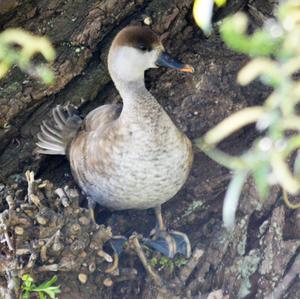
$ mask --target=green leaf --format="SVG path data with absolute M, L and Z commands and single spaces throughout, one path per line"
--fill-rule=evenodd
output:
M 207 36 L 211 33 L 212 25 L 211 23 L 213 10 L 214 0 L 195 0 L 193 7 L 193 15 L 194 19 L 197 24 L 203 31 Z
M 215 4 L 219 7 L 220 7 L 224 6 L 227 2 L 227 0 L 215 0 Z
M 28 274 L 24 274 L 22 277 L 22 280 L 25 282 L 33 282 L 34 281 L 32 277 Z
M 155 257 L 153 257 L 150 261 L 151 266 L 155 267 L 158 263 L 158 259 Z
M 52 287 L 42 288 L 38 287 L 33 289 L 32 291 L 37 292 L 43 292 L 47 294 L 51 299 L 54 299 L 56 294 L 58 294 L 62 291 L 60 291 L 60 286 L 50 286 Z
M 60 286 L 53 286 L 53 285 L 57 280 L 58 279 L 57 276 L 53 276 L 50 280 L 43 283 L 38 286 L 34 286 L 34 288 L 31 288 L 31 292 L 38 292 L 39 298 L 42 299 L 46 299 L 46 293 L 51 299 L 55 299 L 56 295 L 60 293 Z
M 224 226 L 228 229 L 233 229 L 235 222 L 235 216 L 238 205 L 239 199 L 242 189 L 243 186 L 247 177 L 247 172 L 245 171 L 239 171 L 235 172 L 226 192 L 224 200 L 223 209 L 223 220 Z
M 269 171 L 270 169 L 267 163 L 262 162 L 262 163 L 257 166 L 253 172 L 253 176 L 257 190 L 259 194 L 259 195 L 262 199 L 266 199 L 267 196 L 269 192 L 268 177 Z
M 243 159 L 243 156 L 237 157 L 229 155 L 223 152 L 215 147 L 213 147 L 204 142 L 203 139 L 199 138 L 194 141 L 196 146 L 202 151 L 211 159 L 222 165 L 227 168 L 232 169 L 245 169 L 247 166 L 245 159 Z
M 23 282 L 23 286 L 21 286 L 25 289 L 26 287 L 26 289 L 30 289 L 32 287 L 33 279 L 30 275 L 26 274 L 25 273 L 22 277 Z
M 41 65 L 36 67 L 37 76 L 41 78 L 44 83 L 49 85 L 53 83 L 54 81 L 54 76 L 53 72 L 46 67 L 46 66 Z
M 29 291 L 25 291 L 22 295 L 22 299 L 29 299 L 30 297 L 30 292 Z
M 46 299 L 46 295 L 42 292 L 38 292 L 39 299 Z
M 53 285 L 58 279 L 56 275 L 54 275 L 50 280 L 43 283 L 38 286 L 39 289 L 45 289 Z
M 60 286 L 52 286 L 54 287 L 49 287 L 43 291 L 52 299 L 55 299 L 57 293 L 58 295 L 61 291 L 60 290 Z
M 186 265 L 188 262 L 188 260 L 183 258 L 179 258 L 175 260 L 174 263 L 177 267 L 181 267 Z
M 40 65 L 34 65 L 32 60 L 35 55 L 39 53 L 49 62 L 54 61 L 56 55 L 53 47 L 47 38 L 34 35 L 21 29 L 9 28 L 0 33 L 0 79 L 6 75 L 9 70 L 13 65 L 17 65 L 23 71 L 38 77 L 42 79 L 44 83 L 49 84 L 53 83 L 54 74 L 44 66 Z M 15 44 L 19 46 L 18 48 L 13 47 Z
M 294 163 L 293 167 L 293 171 L 294 175 L 298 177 L 299 175 L 300 177 L 300 151 L 298 148 Z
M 246 34 L 248 20 L 245 14 L 241 13 L 237 13 L 237 14 L 231 17 L 226 18 L 222 23 L 220 29 L 221 34 L 222 38 L 229 47 L 238 52 L 254 56 L 267 56 L 277 53 L 281 44 L 282 40 L 281 38 L 276 38 L 272 37 L 269 33 L 263 30 L 258 30 L 251 35 Z

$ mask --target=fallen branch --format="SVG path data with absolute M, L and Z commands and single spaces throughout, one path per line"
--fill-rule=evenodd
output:
M 154 282 L 156 286 L 161 286 L 163 285 L 162 281 L 160 277 L 156 272 L 151 266 L 147 260 L 147 259 L 141 246 L 138 239 L 138 235 L 134 234 L 129 238 L 129 244 L 131 248 L 135 251 L 144 267 L 148 274 L 152 279 Z

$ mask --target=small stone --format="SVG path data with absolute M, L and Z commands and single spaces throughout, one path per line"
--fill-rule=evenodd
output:
M 6 202 L 7 202 L 10 209 L 15 209 L 15 202 L 13 196 L 12 198 L 12 194 L 11 196 L 10 194 L 6 196 Z M 0 184 L 0 189 L 1 189 L 1 185 Z M 1 190 L 0 191 L 1 193 Z
M 146 16 L 143 21 L 145 25 L 150 26 L 152 23 L 152 18 L 150 16 Z
M 28 216 L 32 218 L 34 214 L 32 210 L 24 210 L 24 213 Z
M 64 190 L 70 199 L 72 203 L 76 200 L 78 200 L 80 196 L 78 190 L 71 188 L 70 189 L 67 185 L 66 187 L 65 185 Z M 83 50 L 84 50 L 84 47 L 80 48 Z
M 73 224 L 71 227 L 71 231 L 74 233 L 78 232 L 82 229 L 81 228 L 79 224 Z
M 41 225 L 46 225 L 48 221 L 46 218 L 40 215 L 37 215 L 36 218 L 37 222 Z
M 85 284 L 87 282 L 88 276 L 86 274 L 82 273 L 81 272 L 78 276 L 79 281 L 83 284 Z
M 53 251 L 58 252 L 63 249 L 63 244 L 60 242 L 55 242 L 52 247 Z
M 88 225 L 90 223 L 90 219 L 84 216 L 83 216 L 79 218 L 79 222 L 83 225 Z
M 90 272 L 92 272 L 93 273 L 96 269 L 96 265 L 94 262 L 90 264 L 88 268 Z
M 23 235 L 24 233 L 24 229 L 22 227 L 16 226 L 15 229 L 15 233 L 18 235 Z
M 16 254 L 17 256 L 26 255 L 31 253 L 30 249 L 26 248 L 21 248 L 16 250 Z
M 105 278 L 103 282 L 104 286 L 109 287 L 111 287 L 113 285 L 113 281 L 109 278 L 106 278 L 106 280 Z
M 104 258 L 106 262 L 112 263 L 113 262 L 113 258 L 108 254 L 102 250 L 98 250 L 100 251 L 97 251 L 97 255 Z
M 37 195 L 33 194 L 31 194 L 30 197 L 30 202 L 32 203 L 39 208 L 42 207 L 41 201 L 39 197 Z
M 70 205 L 70 201 L 65 192 L 62 188 L 57 188 L 54 192 L 57 196 L 58 194 L 59 200 L 60 198 L 61 204 L 65 207 L 69 207 Z

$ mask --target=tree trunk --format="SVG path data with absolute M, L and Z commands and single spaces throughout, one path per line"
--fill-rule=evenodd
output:
M 107 73 L 106 59 L 109 46 L 116 33 L 127 24 L 141 24 L 151 19 L 151 28 L 164 37 L 165 48 L 185 62 L 193 65 L 196 71 L 193 75 L 176 73 L 171 70 L 157 69 L 147 72 L 146 80 L 147 86 L 183 131 L 192 139 L 200 136 L 230 114 L 247 106 L 262 103 L 271 90 L 256 82 L 246 87 L 239 86 L 235 80 L 238 70 L 249 60 L 245 56 L 234 53 L 225 46 L 220 39 L 217 27 L 209 38 L 205 37 L 192 19 L 192 0 L 87 0 L 65 1 L 54 0 L 0 1 L 0 26 L 4 29 L 10 27 L 21 27 L 32 32 L 49 37 L 57 51 L 57 58 L 52 67 L 56 76 L 56 83 L 47 88 L 14 68 L 0 86 L 0 210 L 2 215 L 8 211 L 9 217 L 7 232 L 14 246 L 30 251 L 18 257 L 24 273 L 29 271 L 40 281 L 47 280 L 54 274 L 47 270 L 58 270 L 59 280 L 63 292 L 58 298 L 265 298 L 274 290 L 276 298 L 300 298 L 300 281 L 294 279 L 299 268 L 299 211 L 289 211 L 280 200 L 280 190 L 274 188 L 268 199 L 262 202 L 259 198 L 250 179 L 244 189 L 239 209 L 239 215 L 234 232 L 228 233 L 222 227 L 222 200 L 230 178 L 229 172 L 195 149 L 195 160 L 191 174 L 183 190 L 164 206 L 163 210 L 168 225 L 174 229 L 184 231 L 189 235 L 195 254 L 193 261 L 184 266 L 182 259 L 155 267 L 162 280 L 162 287 L 156 287 L 152 280 L 148 279 L 136 255 L 131 253 L 120 256 L 120 273 L 107 274 L 103 272 L 107 265 L 90 247 L 83 244 L 94 244 L 88 228 L 82 229 L 75 239 L 67 232 L 75 228 L 76 220 L 83 226 L 86 209 L 64 202 L 64 197 L 55 188 L 76 191 L 67 160 L 62 157 L 41 157 L 34 154 L 36 135 L 42 121 L 51 118 L 51 109 L 58 104 L 64 105 L 69 102 L 79 107 L 83 115 L 101 104 L 121 101 Z M 133 231 L 147 235 L 154 224 L 154 216 L 149 211 L 127 211 L 117 214 L 117 225 L 110 212 L 99 210 L 98 221 L 113 228 L 113 235 Z M 215 12 L 216 21 L 238 10 L 245 10 L 250 17 L 253 29 L 262 25 L 263 21 L 272 15 L 277 1 L 232 0 L 224 7 Z M 251 126 L 234 135 L 222 145 L 228 152 L 239 153 L 252 142 L 256 133 Z M 10 251 L 3 242 L 0 252 L 0 281 L 8 280 L 8 272 L 17 276 L 15 263 L 16 257 L 20 252 Z M 33 170 L 38 178 L 48 181 L 50 187 L 41 195 L 36 183 L 32 193 L 25 184 L 24 172 L 29 169 Z M 89 226 L 100 243 L 110 237 L 104 226 L 93 228 Z M 34 238 L 47 241 L 36 253 L 34 265 L 27 265 L 32 257 Z M 54 254 L 53 242 L 58 229 L 61 235 L 56 239 L 64 246 Z M 59 198 L 59 208 L 53 203 L 46 202 L 50 198 L 54 201 Z M 48 240 L 52 247 L 43 255 Z M 82 277 L 78 279 L 79 273 L 87 275 L 87 282 Z M 36 194 L 43 203 L 35 203 Z M 214 290 L 223 290 L 211 297 Z M 23 233 L 15 227 L 26 228 Z

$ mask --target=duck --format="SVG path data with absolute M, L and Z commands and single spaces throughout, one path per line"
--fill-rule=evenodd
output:
M 171 259 L 178 253 L 190 258 L 191 252 L 191 247 L 189 239 L 185 233 L 168 229 L 163 220 L 161 206 L 175 196 L 185 183 L 187 179 L 192 166 L 193 156 L 192 144 L 188 137 L 178 128 L 164 109 L 145 86 L 145 71 L 152 68 L 165 67 L 188 73 L 195 72 L 190 64 L 184 64 L 169 55 L 165 50 L 160 37 L 148 27 L 129 25 L 121 30 L 113 40 L 108 53 L 108 70 L 112 80 L 122 99 L 123 104 L 107 104 L 100 106 L 88 113 L 84 119 L 80 117 L 76 109 L 70 105 L 64 106 L 58 105 L 52 110 L 53 122 L 43 121 L 37 137 L 37 150 L 39 154 L 54 155 L 66 155 L 69 162 L 73 178 L 87 198 L 89 210 L 93 211 L 96 203 L 111 210 L 144 209 L 154 208 L 157 223 L 149 238 L 145 238 L 145 243 Z

